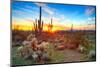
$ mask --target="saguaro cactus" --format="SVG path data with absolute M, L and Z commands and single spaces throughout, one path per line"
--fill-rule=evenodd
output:
M 40 13 L 38 23 L 38 28 L 39 34 L 43 29 L 43 21 L 41 20 L 42 16 L 42 7 L 40 5 Z
M 35 23 L 33 23 L 34 25 L 34 30 L 37 31 L 37 27 L 38 29 L 37 25 L 38 27 L 37 20 L 36 18 Z
M 41 23 L 40 20 L 38 20 L 38 30 L 40 33 L 43 29 L 43 20 Z
M 34 27 L 35 32 L 41 33 L 41 32 L 43 29 L 43 21 L 41 20 L 42 12 L 42 7 L 40 6 L 39 19 L 40 20 L 35 20 Z
M 71 31 L 73 31 L 73 23 L 71 26 Z
M 52 22 L 53 23 L 51 18 L 51 22 L 48 27 L 48 31 L 52 31 L 53 26 Z
M 51 23 L 50 28 L 52 32 L 53 24 L 53 20 L 51 18 Z
M 43 29 L 43 22 L 42 20 L 41 29 L 42 31 Z

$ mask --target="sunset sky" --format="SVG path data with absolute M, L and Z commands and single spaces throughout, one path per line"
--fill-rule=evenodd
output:
M 39 19 L 39 6 L 42 6 L 42 21 L 45 23 L 43 28 L 44 30 L 48 30 L 47 25 L 48 27 L 48 25 L 51 21 L 51 17 L 53 20 L 53 30 L 70 30 L 72 23 L 73 25 L 73 29 L 78 30 L 95 30 L 95 17 L 96 13 L 95 8 L 96 10 L 95 6 L 90 6 L 74 5 L 60 4 L 46 3 L 42 3 L 26 2 L 15 1 L 13 2 L 12 3 L 12 29 L 17 29 L 19 26 L 19 30 L 32 30 L 33 24 L 34 22 L 35 24 L 35 19 Z

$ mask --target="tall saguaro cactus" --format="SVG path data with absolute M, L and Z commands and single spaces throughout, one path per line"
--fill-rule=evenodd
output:
M 39 17 L 40 23 L 41 23 L 42 11 L 42 7 L 40 5 L 40 13 Z
M 42 7 L 40 5 L 39 10 L 40 8 L 39 15 L 39 20 L 36 20 L 34 24 L 35 33 L 36 32 L 41 33 L 43 29 L 43 21 L 41 20 L 42 16 Z

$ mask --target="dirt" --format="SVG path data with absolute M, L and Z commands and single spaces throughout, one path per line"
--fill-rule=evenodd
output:
M 85 54 L 80 53 L 75 50 L 71 50 L 67 49 L 62 51 L 61 51 L 65 56 L 65 58 L 61 61 L 65 62 L 69 62 L 80 61 L 85 61 L 83 60 L 82 59 L 84 55 Z

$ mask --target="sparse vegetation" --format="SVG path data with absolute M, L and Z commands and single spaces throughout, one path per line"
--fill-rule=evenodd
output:
M 32 64 L 37 64 L 52 63 L 66 62 L 77 61 L 86 61 L 95 60 L 95 54 L 93 54 L 93 51 L 95 51 L 95 44 L 94 37 L 95 39 L 95 34 L 91 34 L 86 32 L 73 32 L 57 33 L 59 32 L 55 33 L 55 36 L 54 33 L 52 37 L 49 33 L 43 32 L 42 31 L 43 35 L 41 34 L 42 35 L 36 38 L 38 39 L 34 39 L 34 36 L 30 38 L 27 38 L 30 36 L 26 36 L 26 39 L 23 40 L 26 40 L 30 41 L 31 44 L 31 39 L 33 39 L 33 41 L 35 40 L 39 40 L 35 42 L 37 43 L 33 42 L 35 43 L 33 44 L 41 44 L 41 46 L 44 50 L 45 48 L 46 53 L 45 56 L 48 56 L 49 61 L 45 61 L 44 63 L 44 61 L 38 62 L 36 60 L 32 59 L 24 59 L 20 57 L 17 55 L 18 51 L 18 48 L 23 45 L 21 44 L 18 46 L 13 46 L 12 49 L 12 64 L 17 65 L 21 65 L 25 64 L 23 65 Z M 82 52 L 77 51 L 78 48 L 80 48 Z M 82 50 L 79 46 L 81 45 L 83 47 Z M 57 49 L 58 47 L 62 49 L 63 50 L 59 50 Z M 43 37 L 43 39 L 42 41 L 40 37 Z M 46 37 L 47 35 L 48 37 L 48 38 Z M 14 42 L 16 43 L 15 40 Z M 47 44 L 49 45 L 44 45 Z M 39 45 L 38 48 L 40 47 Z M 64 47 L 59 47 L 62 46 Z M 76 57 L 75 59 L 73 58 Z M 50 39 L 49 37 L 50 35 Z M 21 41 L 23 42 L 25 41 Z M 14 35 L 13 36 L 14 38 Z M 71 56 L 72 55 L 74 56 Z

